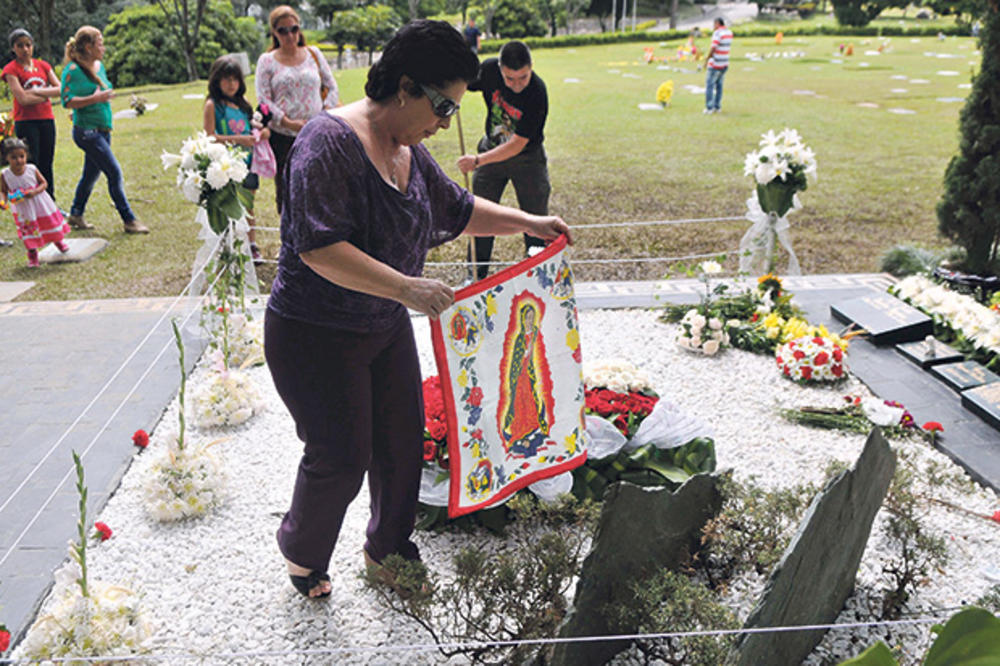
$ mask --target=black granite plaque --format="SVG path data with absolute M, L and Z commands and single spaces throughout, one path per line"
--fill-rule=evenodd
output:
M 953 389 L 960 392 L 987 384 L 994 383 L 1000 381 L 1000 377 L 990 371 L 982 365 L 974 361 L 966 361 L 958 363 L 953 363 L 934 366 L 929 371 L 941 379 Z
M 896 350 L 909 360 L 917 364 L 923 369 L 927 369 L 935 365 L 960 362 L 964 360 L 963 354 L 946 344 L 929 337 L 924 340 L 902 343 L 895 345 Z
M 844 301 L 830 306 L 831 314 L 842 322 L 856 325 L 869 333 L 869 339 L 876 345 L 892 344 L 920 340 L 933 333 L 932 319 L 920 311 L 888 293 L 880 293 Z
M 963 391 L 961 399 L 963 406 L 979 416 L 993 427 L 1000 430 L 1000 382 L 992 382 L 973 389 Z

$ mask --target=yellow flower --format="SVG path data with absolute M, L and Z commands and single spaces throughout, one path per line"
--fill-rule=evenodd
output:
M 656 95 L 656 101 L 663 106 L 667 106 L 670 102 L 672 95 L 674 85 L 672 79 L 664 82 L 657 88 Z
M 580 340 L 579 339 L 579 333 L 577 329 L 573 329 L 568 331 L 566 335 L 566 344 L 570 349 L 575 350 L 578 348 Z
M 577 451 L 577 431 L 574 431 L 564 439 L 565 444 L 567 452 L 571 455 L 575 455 Z
M 468 382 L 468 377 L 467 373 L 465 369 L 463 369 L 458 376 L 456 380 L 459 386 L 463 387 L 463 388 L 467 386 Z
M 496 302 L 492 291 L 486 295 L 486 310 L 487 316 L 491 316 L 497 313 Z

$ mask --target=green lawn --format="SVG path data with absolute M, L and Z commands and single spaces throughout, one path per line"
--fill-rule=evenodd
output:
M 642 63 L 643 44 L 537 50 L 534 68 L 547 82 L 551 109 L 545 133 L 553 191 L 550 209 L 578 227 L 575 258 L 655 257 L 732 250 L 748 224 L 741 222 L 636 229 L 586 230 L 593 223 L 743 215 L 752 183 L 742 175 L 743 158 L 766 129 L 796 128 L 817 154 L 819 177 L 801 197 L 804 208 L 791 216 L 793 242 L 806 273 L 874 271 L 883 250 L 902 241 L 939 245 L 934 212 L 945 166 L 957 147 L 960 104 L 936 99 L 964 96 L 977 55 L 971 38 L 891 38 L 883 55 L 865 55 L 880 44 L 875 38 L 788 37 L 780 47 L 771 39 L 737 39 L 720 115 L 702 116 L 703 98 L 682 86 L 704 84 L 704 75 L 688 63 L 667 63 L 690 71 L 666 71 Z M 117 120 L 113 145 L 126 173 L 126 190 L 140 219 L 154 230 L 148 237 L 124 236 L 101 179 L 86 214 L 112 245 L 91 263 L 27 270 L 21 249 L 0 250 L 0 280 L 34 280 L 39 283 L 21 299 L 74 299 L 176 294 L 186 283 L 197 244 L 193 208 L 174 187 L 174 174 L 162 171 L 158 156 L 163 149 L 175 151 L 183 139 L 199 128 L 201 101 L 182 96 L 205 91 L 204 82 L 147 90 L 143 96 L 160 107 L 137 119 Z M 83 155 L 72 143 L 67 113 L 59 110 L 56 167 L 58 202 L 68 210 Z M 655 279 L 665 274 L 667 263 L 580 265 L 577 279 Z M 454 126 L 429 142 L 430 150 L 457 180 L 458 133 Z M 462 118 L 467 146 L 472 148 L 482 131 L 483 103 L 477 94 L 464 99 Z M 671 107 L 664 111 L 639 111 L 640 102 L 653 102 L 657 85 L 669 78 L 676 86 Z M 266 181 L 258 194 L 258 219 L 263 226 L 277 226 L 271 181 Z M 365 71 L 353 70 L 337 74 L 343 100 L 361 97 Z M 430 260 L 449 261 L 464 258 L 464 240 L 433 252 Z M 804 52 L 804 57 L 748 61 L 747 53 Z M 498 245 L 498 257 L 515 259 L 520 243 L 504 238 Z M 854 55 L 832 64 L 839 44 L 853 42 Z M 276 257 L 277 235 L 262 236 L 265 253 Z M 5 213 L 1 236 L 13 236 L 12 219 Z M 656 47 L 656 56 L 673 54 L 677 43 Z M 457 284 L 459 271 L 432 273 Z M 123 90 L 112 108 L 127 108 L 128 94 Z M 916 112 L 905 116 L 888 112 L 892 107 Z M 926 54 L 943 53 L 959 56 L 945 59 Z M 274 268 L 262 270 L 265 283 Z

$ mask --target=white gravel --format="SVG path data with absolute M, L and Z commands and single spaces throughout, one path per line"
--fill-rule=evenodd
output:
M 350 507 L 330 567 L 333 595 L 326 603 L 304 600 L 289 584 L 273 535 L 289 502 L 301 448 L 291 420 L 275 392 L 266 366 L 249 370 L 269 408 L 234 430 L 191 433 L 207 441 L 226 434 L 230 439 L 214 448 L 224 457 L 230 476 L 228 503 L 207 518 L 170 525 L 157 524 L 146 514 L 142 486 L 156 447 L 164 445 L 156 435 L 176 427 L 176 400 L 168 409 L 148 451 L 139 456 L 100 516 L 89 517 L 109 524 L 115 536 L 89 550 L 90 578 L 120 584 L 140 592 L 155 634 L 154 653 L 176 652 L 207 655 L 206 663 L 315 663 L 368 664 L 441 662 L 440 655 L 426 648 L 432 639 L 416 625 L 380 608 L 360 580 L 364 531 L 368 518 L 367 488 Z M 756 477 L 760 483 L 775 487 L 810 481 L 820 483 L 829 460 L 853 463 L 861 450 L 865 437 L 793 426 L 774 414 L 777 407 L 838 403 L 846 393 L 869 393 L 855 378 L 835 388 L 805 388 L 779 377 L 772 358 L 731 350 L 713 357 L 688 354 L 674 345 L 675 327 L 658 322 L 656 312 L 638 310 L 581 312 L 582 349 L 587 360 L 625 358 L 649 372 L 659 393 L 715 427 L 719 468 L 733 468 L 738 478 Z M 943 571 L 934 574 L 911 603 L 911 609 L 946 608 L 975 600 L 993 584 L 984 572 L 1000 551 L 1000 525 L 928 504 L 926 521 L 948 536 L 951 561 Z M 830 632 L 807 664 L 831 663 L 858 653 L 875 639 L 866 633 Z M 465 544 L 482 536 L 415 534 L 428 566 L 440 569 Z M 983 515 L 1000 507 L 996 494 L 972 486 L 960 493 L 936 489 L 932 493 Z M 879 586 L 879 537 L 871 539 L 859 572 L 860 589 Z M 424 375 L 436 374 L 426 318 L 414 319 Z M 745 593 L 732 601 L 743 619 L 764 581 L 746 579 L 733 587 Z M 959 470 L 947 458 L 919 441 L 900 444 L 922 461 L 934 461 L 948 469 Z M 910 655 L 922 654 L 928 631 L 922 627 L 894 634 Z M 273 655 L 285 651 L 348 649 L 348 654 Z M 839 620 L 845 622 L 868 616 L 852 612 L 853 598 Z M 222 654 L 258 652 L 257 656 L 235 659 Z

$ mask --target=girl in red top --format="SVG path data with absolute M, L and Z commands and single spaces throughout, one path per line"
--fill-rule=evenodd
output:
M 26 142 L 34 162 L 48 185 L 47 193 L 54 198 L 54 181 L 52 170 L 56 133 L 53 111 L 49 98 L 58 97 L 60 93 L 60 83 L 49 63 L 33 58 L 33 39 L 29 31 L 19 28 L 9 34 L 9 46 L 15 58 L 3 68 L 2 73 L 13 95 L 13 115 L 15 122 L 15 134 Z

